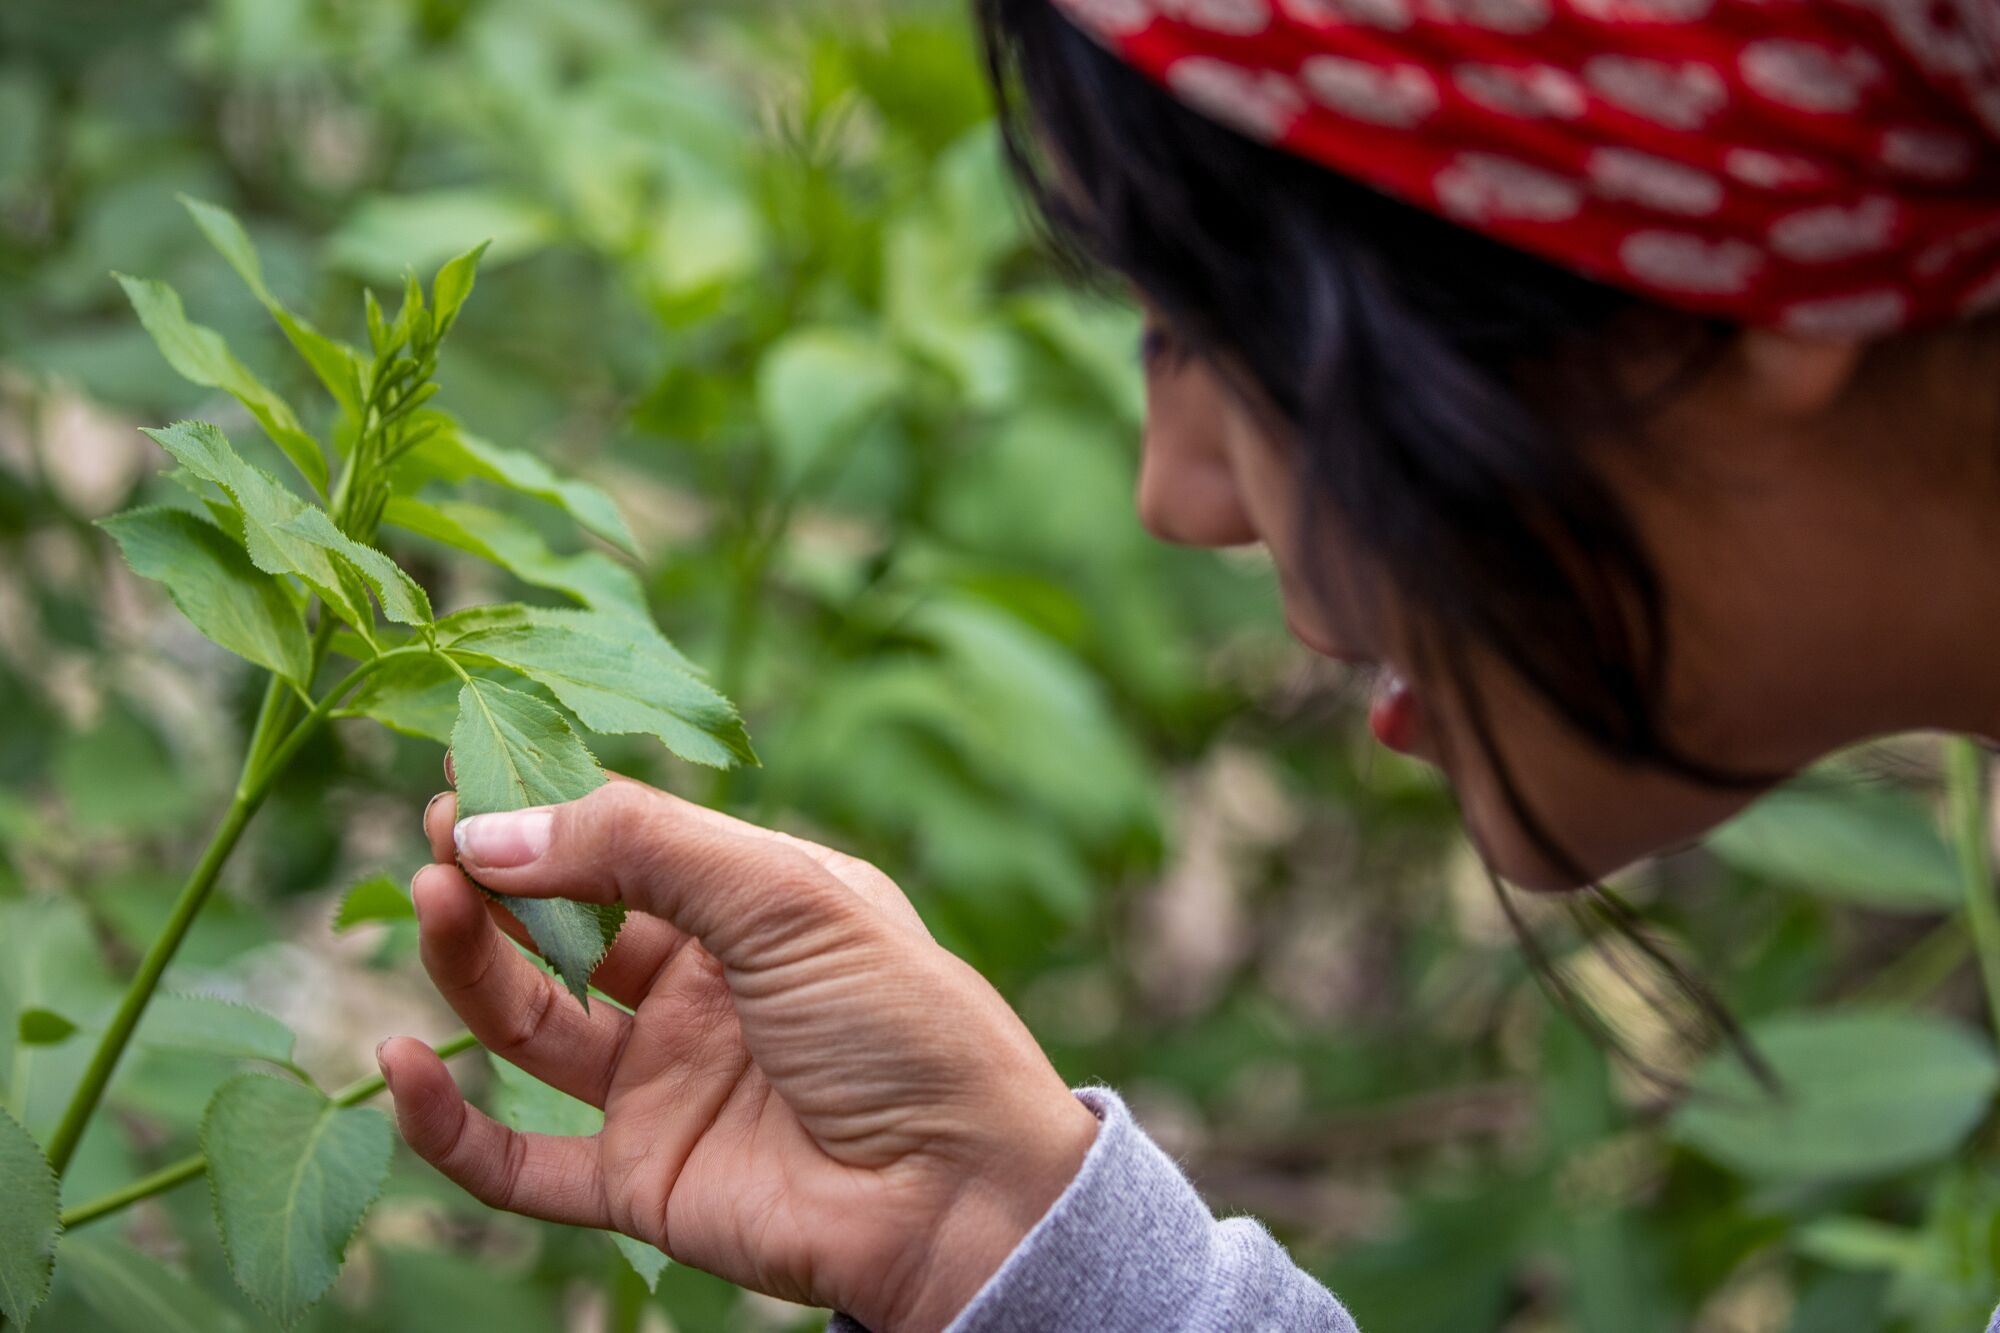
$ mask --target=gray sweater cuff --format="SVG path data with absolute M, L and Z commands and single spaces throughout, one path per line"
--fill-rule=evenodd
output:
M 1139 1129 L 1121 1099 L 1108 1089 L 1092 1088 L 1076 1093 L 1103 1123 L 1076 1179 L 953 1323 L 946 1333 L 1313 1333 L 1357 1333 L 1350 1317 L 1326 1289 L 1293 1265 L 1269 1233 L 1251 1219 L 1216 1220 L 1178 1167 Z M 837 1316 L 828 1333 L 860 1333 L 858 1325 Z

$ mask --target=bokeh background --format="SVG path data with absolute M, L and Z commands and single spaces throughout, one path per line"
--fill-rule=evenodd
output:
M 109 1003 L 225 797 L 256 685 L 127 573 L 91 521 L 160 486 L 161 456 L 135 429 L 192 413 L 240 426 L 238 409 L 175 378 L 123 304 L 112 269 L 168 279 L 270 381 L 305 396 L 307 378 L 174 200 L 182 191 L 238 209 L 263 250 L 273 286 L 330 332 L 354 333 L 361 291 L 492 238 L 478 290 L 443 361 L 444 405 L 492 440 L 541 452 L 615 492 L 649 556 L 644 575 L 660 623 L 745 709 L 765 767 L 717 777 L 636 747 L 606 760 L 689 795 L 870 857 L 902 883 L 935 931 L 1014 1000 L 1070 1080 L 1114 1083 L 1220 1208 L 1257 1213 L 1379 1333 L 1811 1333 L 1972 1329 L 2000 1295 L 2000 1189 L 1984 1124 L 1920 1161 L 1774 1177 L 1684 1131 L 1659 1083 L 1608 1062 L 1549 1002 L 1461 838 L 1439 782 L 1365 740 L 1365 686 L 1286 641 L 1262 556 L 1171 551 L 1148 540 L 1130 512 L 1141 402 L 1134 314 L 1112 294 L 1070 291 L 1038 252 L 1008 193 L 962 5 L 615 0 L 5 0 L 0 19 L 0 1066 L 8 1107 L 45 1132 L 87 1049 L 17 1043 L 14 1015 L 57 997 L 69 1012 Z M 1664 949 L 1701 971 L 1744 1019 L 1873 1003 L 1979 1023 L 1982 1007 L 1948 856 L 1932 825 L 1933 754 L 1912 742 L 1849 765 L 1850 782 L 1796 794 L 1720 842 L 1622 880 Z M 301 1060 L 330 1086 L 365 1071 L 382 1035 L 454 1028 L 421 979 L 407 926 L 332 933 L 333 904 L 349 883 L 421 864 L 416 814 L 440 780 L 433 748 L 358 725 L 324 738 L 259 824 L 170 979 L 266 1006 L 301 1031 Z M 824 1320 L 674 1267 L 651 1293 L 598 1236 L 486 1213 L 404 1154 L 314 1329 L 787 1330 Z M 1685 1074 L 1706 1056 L 1656 968 L 1547 903 L 1522 908 L 1574 990 L 1655 1068 Z M 79 1199 L 187 1151 L 202 1103 L 227 1066 L 146 1055 L 130 1061 L 71 1178 Z M 187 1278 L 250 1330 L 269 1326 L 231 1288 L 197 1183 L 78 1234 Z M 80 1333 L 133 1327 L 90 1268 L 69 1264 L 37 1326 Z M 444 606 L 496 595 L 457 563 L 404 551 Z M 457 1063 L 469 1087 L 495 1086 L 477 1055 Z

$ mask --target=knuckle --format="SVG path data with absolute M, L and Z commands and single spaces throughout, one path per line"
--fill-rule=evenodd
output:
M 816 941 L 822 947 L 866 933 L 870 914 L 862 910 L 861 900 L 810 857 L 791 852 L 778 864 L 766 866 L 745 899 L 745 928 L 770 940 Z
M 650 791 L 629 783 L 607 783 L 570 808 L 580 818 L 577 833 L 590 844 L 624 858 L 638 853 L 654 841 L 652 825 L 658 811 L 657 800 Z
M 496 1207 L 511 1211 L 525 1172 L 527 1160 L 528 1141 L 524 1134 L 514 1132 L 506 1137 L 500 1168 L 493 1179 L 490 1195 L 485 1201 Z
M 490 1049 L 504 1057 L 510 1057 L 531 1049 L 541 1035 L 553 1011 L 556 993 L 554 984 L 537 974 L 541 982 L 534 987 L 526 1005 L 508 1015 L 494 1033 L 494 1042 Z
M 747 904 L 760 913 L 777 913 L 786 916 L 817 917 L 834 908 L 838 896 L 828 891 L 838 884 L 817 860 L 797 848 L 776 847 L 740 854 L 746 862 L 741 879 L 752 888 L 747 897 Z
M 420 942 L 420 959 L 440 993 L 451 1001 L 479 991 L 488 979 L 497 961 L 497 950 L 502 947 L 496 932 L 488 932 L 483 938 L 483 946 L 472 949 L 446 941 L 425 939 Z

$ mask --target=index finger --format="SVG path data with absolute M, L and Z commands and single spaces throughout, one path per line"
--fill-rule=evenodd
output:
M 804 951 L 831 948 L 880 934 L 884 916 L 818 860 L 792 843 L 637 783 L 618 782 L 565 805 L 475 816 L 459 822 L 454 832 L 459 861 L 479 881 L 500 894 L 621 902 L 663 918 L 696 938 L 727 967 L 743 970 L 775 965 Z
M 890 917 L 898 925 L 929 939 L 929 930 L 906 894 L 883 872 L 864 860 L 797 836 L 757 825 L 691 802 L 679 802 L 685 816 L 722 832 L 785 844 L 805 854 L 867 902 Z M 434 860 L 442 864 L 455 864 L 459 859 L 454 837 L 457 807 L 455 793 L 445 792 L 434 797 L 424 812 L 424 826 Z M 625 784 L 641 792 L 666 795 L 634 780 L 615 773 L 606 775 L 611 783 Z

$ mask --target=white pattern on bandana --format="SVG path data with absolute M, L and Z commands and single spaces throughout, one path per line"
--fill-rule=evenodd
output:
M 1765 98 L 1797 110 L 1816 113 L 1843 113 L 1859 107 L 1864 89 L 1881 77 L 1882 71 L 1873 58 L 1857 48 L 1836 51 L 1817 44 L 1786 39 L 1769 39 L 1751 43 L 1743 51 L 1738 65 L 1746 83 Z
M 1156 0 L 1157 8 L 1162 15 L 1214 32 L 1240 35 L 1260 32 L 1269 26 L 1272 16 L 1269 0 Z
M 1598 95 L 1636 117 L 1677 130 L 1699 129 L 1728 102 L 1727 89 L 1720 75 L 1708 65 L 1691 62 L 1676 64 L 1646 58 L 1617 55 L 1596 55 L 1587 60 L 1583 70 L 1586 81 Z
M 1641 231 L 1628 236 L 1620 246 L 1620 261 L 1635 278 L 1667 290 L 1692 294 L 1733 294 L 1745 291 L 1763 263 L 1761 253 L 1749 243 L 1734 239 L 1710 241 L 1695 235 L 1660 231 Z
M 1546 25 L 1551 15 L 1549 0 L 1425 0 L 1425 12 L 1436 21 L 1460 23 L 1501 33 L 1518 34 L 1535 31 Z
M 1308 23 L 1353 25 L 1401 32 L 1411 27 L 1415 20 L 1414 0 L 1282 0 L 1282 4 L 1293 17 Z
M 1303 107 L 1303 99 L 1295 86 L 1282 76 L 1270 71 L 1255 71 L 1233 63 L 1206 57 L 1185 57 L 1167 68 L 1167 84 L 1179 98 L 1211 117 L 1256 139 L 1272 140 L 1284 135 Z
M 1797 302 L 1786 308 L 1780 316 L 1780 327 L 1796 334 L 1811 337 L 1839 338 L 1880 336 L 1899 327 L 1906 321 L 1908 302 L 1903 293 L 1890 289 Z
M 1111 36 L 1124 36 L 1142 29 L 1152 22 L 1155 12 L 1152 0 L 1069 0 L 1072 10 L 1081 23 L 1092 31 Z
M 1165 85 L 1193 110 L 1374 188 L 1464 223 L 1504 243 L 1681 308 L 1757 325 L 1852 337 L 1949 319 L 2000 294 L 2000 209 L 2000 0 L 1054 0 L 1117 56 Z
M 1586 93 L 1573 75 L 1549 65 L 1512 66 L 1495 64 L 1469 63 L 1456 67 L 1452 79 L 1463 96 L 1489 110 L 1526 118 L 1570 119 L 1584 114 Z
M 1769 238 L 1773 250 L 1789 259 L 1811 263 L 1833 263 L 1880 251 L 1890 246 L 1900 215 L 1894 200 L 1876 195 L 1849 205 L 1825 205 L 1792 213 L 1771 224 Z
M 1572 7 L 1581 14 L 1597 22 L 1615 24 L 1642 23 L 1686 23 L 1705 17 L 1713 6 L 1715 0 L 1571 0 Z
M 1634 201 L 1663 212 L 1694 216 L 1713 214 L 1721 205 L 1724 191 L 1721 183 L 1712 175 L 1692 167 L 1636 150 L 1620 148 L 1599 148 L 1592 151 L 1587 164 L 1588 177 L 1602 197 Z
M 1569 179 L 1509 158 L 1483 153 L 1463 153 L 1437 175 L 1434 186 L 1439 203 L 1450 215 L 1472 221 L 1507 220 L 1560 221 L 1574 216 L 1582 205 L 1582 190 Z
M 1978 151 L 1971 140 L 1956 131 L 1910 127 L 1892 127 L 1883 131 L 1879 151 L 1884 165 L 1907 176 L 1930 181 L 1947 182 L 1961 180 L 1971 172 Z
M 1317 56 L 1307 60 L 1301 68 L 1301 80 L 1309 92 L 1322 103 L 1360 121 L 1403 128 L 1417 124 L 1433 113 L 1439 103 L 1435 83 L 1427 72 L 1416 65 L 1385 65 L 1333 56 Z

